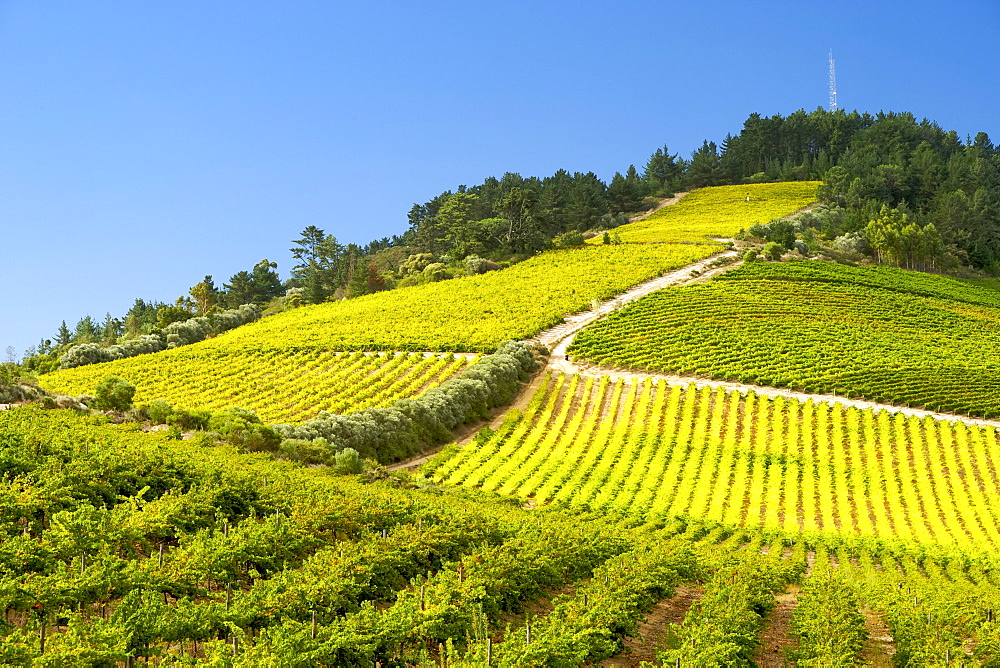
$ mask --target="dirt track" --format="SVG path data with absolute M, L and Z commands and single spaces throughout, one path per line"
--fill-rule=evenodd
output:
M 608 376 L 613 379 L 660 379 L 672 385 L 688 385 L 718 387 L 745 393 L 752 391 L 759 395 L 784 397 L 804 401 L 823 402 L 866 409 L 879 410 L 939 420 L 956 421 L 971 425 L 1000 428 L 1000 421 L 988 420 L 830 395 L 796 392 L 788 389 L 736 383 L 702 378 L 617 369 L 581 364 L 566 359 L 566 351 L 577 333 L 587 326 L 627 304 L 659 289 L 703 281 L 739 265 L 737 261 L 715 266 L 720 258 L 732 258 L 738 254 L 730 249 L 640 284 L 588 311 L 567 316 L 564 322 L 537 335 L 532 340 L 548 347 L 551 353 L 547 367 L 537 375 L 532 383 L 525 387 L 511 406 L 496 415 L 489 423 L 494 429 L 501 424 L 510 410 L 523 408 L 534 394 L 545 375 L 545 370 L 594 377 Z M 394 465 L 389 469 L 413 468 L 427 461 L 437 449 L 418 458 Z M 476 435 L 477 427 L 457 439 L 462 446 Z M 680 200 L 680 195 L 661 204 L 654 211 Z M 719 239 L 720 243 L 731 240 Z
M 863 409 L 882 410 L 920 417 L 930 417 L 937 420 L 956 421 L 971 425 L 1000 428 L 1000 421 L 981 419 L 952 414 L 823 394 L 797 392 L 788 389 L 737 383 L 689 376 L 682 376 L 608 368 L 577 363 L 566 359 L 566 351 L 577 333 L 590 324 L 624 305 L 658 289 L 701 281 L 735 267 L 738 263 L 708 269 L 707 266 L 717 258 L 735 256 L 735 250 L 716 255 L 642 284 L 590 311 L 567 317 L 565 323 L 542 332 L 534 339 L 550 348 L 552 353 L 546 370 L 596 377 L 607 376 L 614 379 L 661 379 L 672 385 L 688 385 L 720 387 L 745 393 L 752 391 L 759 395 L 785 397 L 805 401 L 834 403 Z

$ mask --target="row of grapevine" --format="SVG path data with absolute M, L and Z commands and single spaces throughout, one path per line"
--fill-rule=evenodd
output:
M 784 182 L 710 187 L 691 192 L 676 204 L 666 207 L 639 221 L 621 227 L 617 231 L 622 241 L 629 243 L 658 242 L 698 242 L 710 238 L 727 238 L 758 223 L 765 224 L 777 218 L 787 216 L 816 201 L 819 182 Z
M 503 643 L 495 646 L 482 642 L 474 644 L 463 658 L 453 663 L 455 667 L 488 665 L 507 666 L 592 665 L 621 652 L 623 635 L 635 635 L 641 616 L 655 601 L 671 597 L 677 584 L 694 579 L 697 569 L 695 556 L 686 540 L 674 538 L 654 541 L 609 560 L 595 570 L 589 582 L 577 587 L 573 593 L 557 600 L 551 613 L 525 628 L 523 633 L 508 635 Z
M 47 389 L 75 396 L 92 393 L 101 379 L 112 372 L 136 386 L 135 403 L 144 405 L 160 398 L 180 408 L 216 410 L 237 406 L 252 410 L 266 422 L 300 422 L 322 411 L 341 414 L 390 405 L 399 399 L 416 396 L 454 376 L 475 360 L 463 355 L 446 354 L 342 353 L 316 350 L 294 351 L 276 349 L 230 353 L 215 351 L 210 355 L 186 346 L 172 353 L 132 358 L 118 362 L 113 370 L 101 365 L 86 366 L 42 376 L 41 382 Z
M 992 288 L 942 277 L 876 268 L 846 268 L 828 263 L 804 261 L 787 263 L 747 265 L 711 282 L 657 291 L 580 332 L 569 349 L 570 356 L 599 365 L 639 369 L 668 374 L 701 376 L 759 385 L 787 387 L 806 392 L 836 394 L 976 416 L 1000 416 L 1000 355 L 993 343 L 1000 334 L 1000 299 Z
M 676 583 L 704 580 L 706 592 L 681 625 L 667 632 L 664 665 L 741 661 L 751 654 L 772 594 L 810 567 L 795 614 L 801 662 L 824 663 L 822 647 L 858 649 L 860 602 L 889 626 L 902 665 L 997 659 L 1000 639 L 993 615 L 1000 607 L 1000 568 L 989 550 L 910 539 L 753 526 L 733 531 L 718 521 L 642 519 L 626 513 L 591 513 L 544 508 L 527 511 L 513 503 L 459 490 L 418 491 L 368 484 L 256 455 L 242 455 L 224 447 L 205 449 L 69 412 L 16 409 L 0 413 L 0 441 L 4 454 L 0 484 L 0 602 L 5 608 L 0 660 L 13 664 L 113 663 L 151 656 L 178 666 L 211 661 L 229 665 L 293 665 L 389 663 L 483 665 L 570 665 L 601 660 L 616 652 L 651 603 L 669 596 Z M 524 415 L 543 414 L 564 433 L 591 433 L 630 449 L 607 424 L 631 419 L 674 440 L 666 416 L 690 416 L 684 467 L 716 471 L 715 488 L 726 490 L 724 458 L 694 446 L 694 438 L 760 449 L 753 459 L 771 462 L 761 479 L 780 481 L 792 442 L 834 443 L 833 424 L 840 424 L 843 456 L 826 455 L 832 489 L 850 491 L 855 482 L 838 469 L 860 459 L 862 480 L 870 460 L 897 452 L 890 447 L 871 454 L 868 440 L 894 434 L 895 418 L 815 405 L 804 424 L 805 407 L 700 389 L 566 377 L 553 377 Z M 910 464 L 930 458 L 927 442 L 949 433 L 954 482 L 936 487 L 957 495 L 959 478 L 976 479 L 973 458 L 996 455 L 956 435 L 960 426 L 903 420 L 901 428 L 922 441 Z M 557 593 L 549 614 L 513 617 L 527 601 Z M 576 398 L 584 392 L 595 399 L 579 425 Z M 523 422 L 517 418 L 496 431 L 515 438 Z M 762 504 L 786 498 L 763 490 Z M 743 434 L 741 424 L 767 432 Z M 714 493 L 688 496 L 713 500 Z
M 772 553 L 765 556 L 756 551 L 748 550 L 727 555 L 715 564 L 715 570 L 706 583 L 704 596 L 689 609 L 683 623 L 673 630 L 668 646 L 659 656 L 662 666 L 720 666 L 753 665 L 752 658 L 759 643 L 758 637 L 767 614 L 774 605 L 774 593 L 783 589 L 800 575 L 803 565 L 800 561 L 782 559 L 780 555 Z
M 857 592 L 844 578 L 841 573 L 834 573 L 821 567 L 805 583 L 798 596 L 798 602 L 793 613 L 794 632 L 798 640 L 798 645 L 792 655 L 798 665 L 835 666 L 848 666 L 862 664 L 862 654 L 868 635 Z
M 1000 440 L 995 430 L 880 411 L 863 410 L 836 403 L 803 401 L 646 380 L 618 381 L 551 374 L 524 412 L 512 415 L 496 432 L 484 432 L 465 448 L 448 450 L 429 466 L 426 473 L 442 483 L 493 490 L 535 500 L 630 514 L 649 520 L 677 516 L 812 535 L 847 534 L 957 545 L 972 549 L 990 549 L 1000 544 L 1000 483 L 996 472 L 1000 462 Z
M 716 277 L 719 281 L 769 280 L 839 284 L 885 290 L 982 306 L 1000 307 L 1000 292 L 996 289 L 993 279 L 960 279 L 937 274 L 931 274 L 882 265 L 859 267 L 829 262 L 803 261 L 791 261 L 778 263 L 767 262 L 747 264 Z
M 800 653 L 817 656 L 823 654 L 812 640 L 819 631 L 834 631 L 839 642 L 825 649 L 832 653 L 848 648 L 856 655 L 864 636 L 860 616 L 862 606 L 883 620 L 893 640 L 895 665 L 992 665 L 1000 655 L 1000 630 L 995 621 L 994 612 L 1000 604 L 1000 592 L 993 562 L 970 559 L 960 552 L 925 551 L 870 545 L 859 549 L 835 543 L 817 548 L 813 573 L 802 590 L 814 596 L 822 589 L 827 605 L 819 609 L 808 596 L 799 601 L 806 608 L 796 612 L 796 626 L 801 631 Z
M 359 484 L 343 477 L 217 446 L 207 449 L 74 412 L 17 409 L 0 412 L 0 500 L 0 604 L 4 609 L 0 662 L 49 665 L 126 662 L 153 655 L 180 664 L 240 657 L 250 665 L 259 657 L 290 665 L 309 665 L 332 656 L 382 657 L 418 655 L 431 640 L 463 639 L 469 612 L 480 605 L 493 624 L 502 610 L 514 610 L 545 588 L 582 577 L 608 558 L 625 551 L 649 530 L 622 532 L 614 521 L 556 512 L 528 512 L 504 502 Z

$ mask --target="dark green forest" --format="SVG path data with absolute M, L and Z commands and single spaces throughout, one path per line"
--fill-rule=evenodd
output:
M 71 329 L 64 321 L 55 334 L 24 354 L 27 368 L 43 371 L 56 366 L 59 354 L 71 346 L 86 343 L 108 346 L 141 336 L 155 335 L 171 324 L 252 303 L 270 312 L 500 268 L 554 246 L 578 244 L 597 230 L 609 230 L 674 193 L 707 186 L 797 180 L 822 180 L 820 196 L 825 205 L 795 230 L 807 246 L 822 242 L 870 257 L 872 261 L 929 270 L 967 270 L 1000 275 L 1000 152 L 985 132 L 966 138 L 910 113 L 868 113 L 818 110 L 766 117 L 751 113 L 737 135 L 729 134 L 719 143 L 707 140 L 687 158 L 671 153 L 667 145 L 657 148 L 639 170 L 633 164 L 604 183 L 595 173 L 560 170 L 547 177 L 524 177 L 515 172 L 446 190 L 409 210 L 406 229 L 400 235 L 374 240 L 367 245 L 343 244 L 316 225 L 306 227 L 290 249 L 296 262 L 287 280 L 280 280 L 276 263 L 265 260 L 218 286 L 208 275 L 172 304 L 139 300 L 122 317 L 83 318 Z M 781 225 L 754 230 L 760 236 L 791 249 L 794 233 Z

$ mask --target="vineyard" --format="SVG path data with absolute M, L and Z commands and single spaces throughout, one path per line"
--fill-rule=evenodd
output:
M 322 411 L 349 412 L 372 406 L 383 406 L 433 387 L 462 368 L 465 358 L 380 355 L 372 358 L 356 351 L 492 351 L 502 340 L 527 338 L 561 321 L 564 315 L 589 308 L 593 301 L 609 298 L 638 283 L 720 251 L 717 245 L 618 246 L 551 251 L 501 271 L 376 294 L 350 300 L 302 308 L 270 317 L 203 342 L 168 351 L 53 372 L 40 377 L 40 385 L 53 392 L 77 395 L 91 393 L 99 380 L 113 374 L 136 384 L 138 401 L 161 399 L 186 407 L 211 408 L 237 405 L 252 409 L 268 419 L 300 421 Z M 352 355 L 330 351 L 355 351 Z
M 95 412 L 18 407 L 0 411 L 0 665 L 436 666 L 450 667 L 827 665 L 1000 665 L 1000 435 L 994 428 L 811 400 L 686 384 L 687 380 L 543 372 L 510 412 L 496 416 L 525 383 L 540 354 L 523 340 L 636 284 L 721 251 L 706 240 L 790 213 L 815 200 L 816 183 L 707 187 L 617 233 L 624 243 L 551 251 L 498 271 L 292 310 L 177 349 L 53 372 L 40 378 L 47 389 L 80 396 L 112 373 L 136 384 L 138 405 L 161 399 L 190 410 L 251 409 L 302 448 L 325 442 L 371 458 L 362 474 L 344 475 L 239 449 L 202 432 L 185 440 Z M 577 361 L 682 376 L 700 376 L 993 417 L 1000 415 L 1000 292 L 991 280 L 961 280 L 893 269 L 802 261 L 745 264 L 706 282 L 655 291 L 580 331 L 568 351 Z M 474 421 L 494 420 L 410 473 L 382 468 Z M 792 610 L 781 632 L 779 600 Z
M 663 245 L 654 247 L 621 245 L 617 246 L 549 251 L 500 271 L 378 293 L 344 301 L 299 308 L 223 334 L 196 346 L 202 351 L 279 349 L 449 351 L 490 352 L 503 340 L 525 339 L 561 321 L 564 315 L 589 308 L 592 301 L 610 298 L 634 285 L 720 251 L 719 245 Z
M 177 665 L 206 660 L 278 661 L 285 665 L 354 664 L 424 653 L 441 642 L 462 639 L 479 617 L 495 623 L 547 589 L 588 575 L 603 562 L 630 549 L 628 535 L 612 521 L 560 513 L 533 514 L 501 501 L 393 490 L 226 449 L 191 446 L 70 413 L 21 409 L 0 412 L 5 467 L 0 586 L 6 632 L 0 662 L 21 665 L 44 652 L 45 665 L 100 664 L 156 655 Z
M 794 582 L 803 584 L 797 650 L 802 657 L 822 657 L 830 646 L 849 653 L 865 643 L 858 600 L 891 629 L 899 652 L 920 665 L 974 654 L 979 661 L 994 660 L 1000 647 L 992 613 L 1000 603 L 1000 572 L 991 558 L 940 546 L 833 536 L 793 537 L 777 532 L 727 529 L 692 520 L 641 523 L 624 515 L 541 508 L 529 511 L 495 497 L 457 492 L 429 493 L 369 484 L 220 447 L 205 449 L 71 412 L 16 409 L 0 413 L 5 467 L 0 586 L 5 628 L 0 660 L 11 665 L 110 665 L 145 657 L 165 665 L 387 665 L 520 666 L 593 664 L 620 652 L 625 634 L 634 633 L 650 604 L 669 599 L 678 584 L 701 582 L 703 591 L 658 655 L 664 665 L 732 665 L 750 660 L 775 594 Z
M 558 374 L 550 377 L 523 413 L 509 418 L 495 433 L 484 432 L 469 446 L 440 456 L 432 476 L 441 483 L 479 488 L 544 504 L 554 502 L 601 512 L 629 513 L 650 522 L 682 517 L 808 536 L 839 534 L 959 546 L 970 551 L 994 551 L 1000 544 L 1000 479 L 1000 445 L 996 430 L 832 404 L 668 384 L 650 379 L 629 382 Z
M 639 221 L 620 227 L 617 231 L 622 241 L 628 243 L 671 242 L 688 242 L 703 243 L 710 238 L 729 238 L 740 231 L 758 223 L 765 224 L 775 219 L 790 215 L 799 209 L 815 202 L 818 182 L 787 182 L 702 188 L 688 194 L 676 204 L 662 209 Z M 590 243 L 600 243 L 600 237 Z
M 663 290 L 647 296 L 580 333 L 568 350 L 573 357 L 600 365 L 640 369 L 669 374 L 703 376 L 765 386 L 787 387 L 807 392 L 838 394 L 982 417 L 1000 416 L 1000 354 L 993 343 L 1000 334 L 1000 294 L 990 287 L 927 274 L 882 268 L 846 267 L 809 260 L 776 264 L 753 262 L 707 283 Z
M 315 350 L 291 351 L 271 349 L 252 353 L 244 351 L 229 353 L 214 351 L 210 356 L 190 346 L 171 351 L 114 362 L 114 373 L 137 386 L 136 403 L 148 404 L 157 399 L 165 400 L 180 408 L 216 410 L 237 406 L 252 410 L 264 420 L 271 422 L 302 422 L 321 411 L 344 414 L 372 407 L 385 407 L 400 399 L 414 397 L 454 376 L 473 361 L 468 356 L 449 354 L 334 353 Z M 43 379 L 47 387 L 72 395 L 88 394 L 110 372 L 106 365 L 88 365 L 51 374 Z

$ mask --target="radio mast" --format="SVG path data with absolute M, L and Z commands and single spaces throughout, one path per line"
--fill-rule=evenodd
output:
M 835 65 L 831 49 L 829 53 L 829 111 L 835 111 L 838 107 L 836 86 Z

